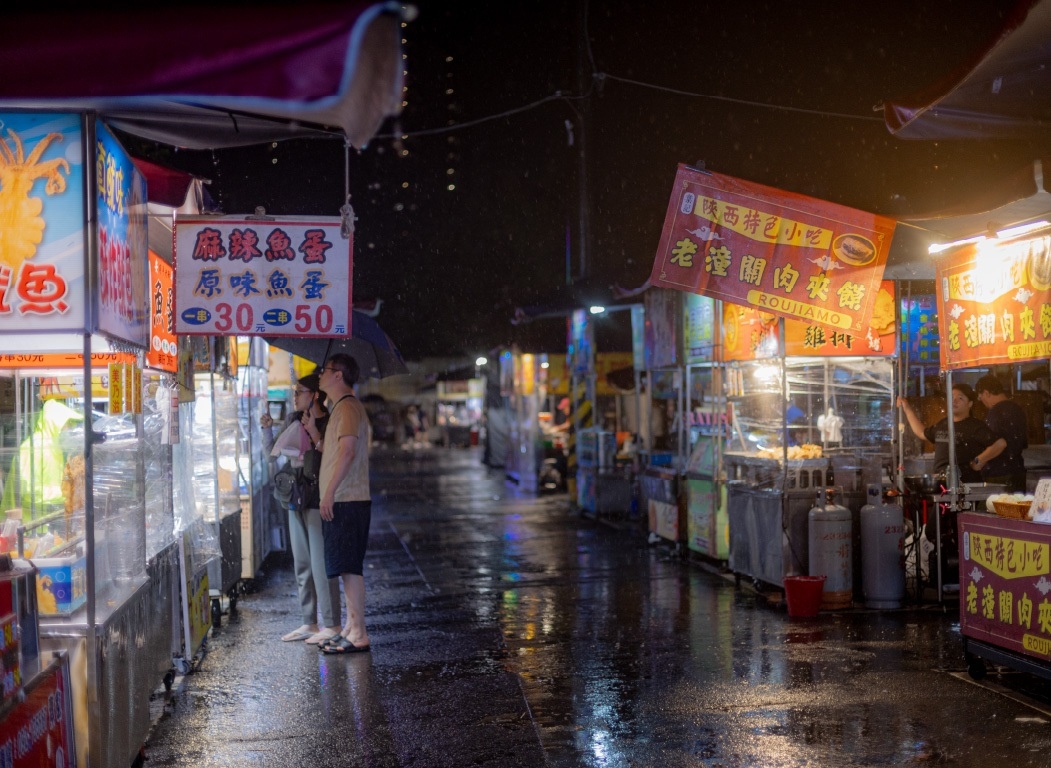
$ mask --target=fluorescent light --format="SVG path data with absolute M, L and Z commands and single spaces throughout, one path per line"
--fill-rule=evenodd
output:
M 541 363 L 540 367 L 543 369 L 548 369 L 550 365 L 549 362 L 546 361 Z
M 486 365 L 488 361 L 485 356 L 480 356 L 475 360 L 475 365 L 480 367 Z
M 597 305 L 590 306 L 590 314 L 600 314 L 605 312 L 605 307 Z
M 996 236 L 1000 239 L 1008 239 L 1029 232 L 1050 226 L 1051 223 L 1046 220 L 1038 221 L 1020 225 L 997 231 Z
M 947 243 L 935 244 L 930 244 L 928 251 L 930 255 L 933 255 L 960 246 L 968 244 L 981 242 L 988 238 L 984 235 L 977 236 Z

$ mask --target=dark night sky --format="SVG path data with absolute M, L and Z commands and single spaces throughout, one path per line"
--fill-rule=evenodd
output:
M 649 275 L 677 163 L 703 163 L 714 171 L 884 214 L 918 214 L 964 202 L 981 187 L 1020 168 L 1047 149 L 1027 142 L 906 142 L 890 136 L 875 105 L 917 92 L 955 70 L 994 34 L 1012 3 L 1001 0 L 893 0 L 879 3 L 775 2 L 722 3 L 624 0 L 588 4 L 586 50 L 580 2 L 537 1 L 528 3 L 421 2 L 419 17 L 406 28 L 408 107 L 351 161 L 351 196 L 359 219 L 355 240 L 355 296 L 384 299 L 379 320 L 409 359 L 446 354 L 471 355 L 511 341 L 552 352 L 564 348 L 564 321 L 510 325 L 515 306 L 551 303 L 565 289 L 568 230 L 574 277 L 579 277 L 579 153 L 584 136 L 590 234 L 585 285 L 637 287 Z M 336 214 L 343 201 L 343 142 L 314 139 L 211 153 L 159 151 L 158 159 L 206 176 L 225 213 L 246 213 L 263 204 L 271 214 Z M 571 96 L 492 120 L 476 121 L 521 108 L 558 92 Z M 774 105 L 811 111 L 815 114 L 775 109 Z

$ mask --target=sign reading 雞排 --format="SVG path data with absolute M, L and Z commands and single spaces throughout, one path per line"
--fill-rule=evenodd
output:
M 280 217 L 261 218 L 188 216 L 177 218 L 175 225 L 175 333 L 193 335 L 254 335 L 331 337 L 349 335 L 351 328 L 352 275 L 352 240 L 341 238 L 339 217 L 292 218 Z
M 679 165 L 650 281 L 652 285 L 697 293 L 832 330 L 864 337 L 869 325 L 896 222 L 892 220 L 839 205 Z

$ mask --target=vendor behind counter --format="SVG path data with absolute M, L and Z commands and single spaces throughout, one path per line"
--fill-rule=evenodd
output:
M 970 414 L 976 398 L 974 392 L 966 383 L 953 384 L 952 403 L 952 412 L 955 440 L 956 458 L 959 469 L 960 482 L 975 483 L 982 482 L 981 463 L 986 461 L 997 438 L 985 423 Z M 948 418 L 944 417 L 932 425 L 926 426 L 916 407 L 903 397 L 899 397 L 897 402 L 914 434 L 921 439 L 934 444 L 935 454 L 934 471 L 938 474 L 945 472 L 949 464 Z

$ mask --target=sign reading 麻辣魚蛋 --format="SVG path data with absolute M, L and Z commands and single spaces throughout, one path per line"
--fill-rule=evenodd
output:
M 339 217 L 214 217 L 194 216 L 177 218 L 175 226 L 175 330 L 177 334 L 206 335 L 340 336 L 350 334 L 352 297 L 352 240 L 341 238 Z

